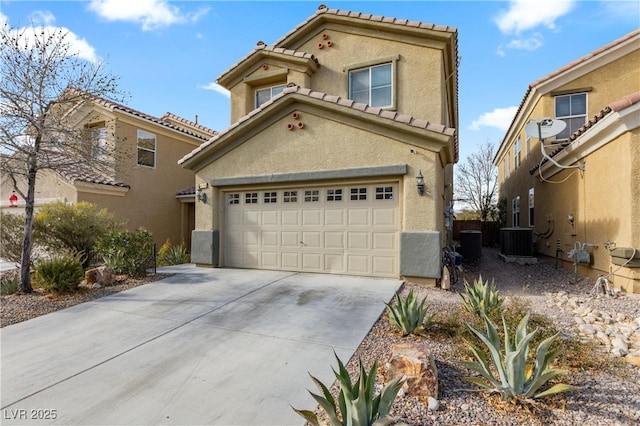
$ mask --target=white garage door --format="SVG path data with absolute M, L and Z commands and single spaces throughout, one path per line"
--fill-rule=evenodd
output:
M 236 267 L 390 277 L 398 277 L 398 230 L 399 226 L 398 187 L 397 183 L 305 188 L 240 192 L 225 192 L 224 262 L 226 266 Z

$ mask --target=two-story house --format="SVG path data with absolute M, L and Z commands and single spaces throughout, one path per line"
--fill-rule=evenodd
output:
M 458 157 L 456 130 L 458 123 L 457 30 L 449 27 L 320 7 L 316 13 L 270 46 L 260 42 L 255 49 L 219 76 L 216 82 L 231 92 L 231 126 L 181 159 L 182 166 L 195 172 L 200 202 L 196 202 L 196 226 L 192 240 L 192 261 L 204 265 L 391 277 L 404 276 L 434 284 L 441 274 L 441 247 L 447 236 L 447 209 L 451 204 L 452 168 Z
M 536 252 L 583 275 L 595 278 L 599 275 L 606 275 L 615 287 L 640 293 L 640 30 L 637 30 L 563 67 L 531 84 L 495 156 L 501 197 L 507 201 L 509 227 L 531 228 Z M 538 124 L 544 129 L 544 119 L 548 119 L 549 135 L 561 131 L 555 136 L 544 137 L 541 146 Z M 555 121 L 563 121 L 567 126 L 551 129 Z
M 76 128 L 86 131 L 86 135 L 97 148 L 114 143 L 113 151 L 118 156 L 112 170 L 97 170 L 80 164 L 62 171 L 41 170 L 37 176 L 35 207 L 57 200 L 72 203 L 84 201 L 93 203 L 124 220 L 128 229 L 133 230 L 142 227 L 153 233 L 155 244 L 162 244 L 169 238 L 173 244 L 190 244 L 191 233 L 195 225 L 195 191 L 184 191 L 189 187 L 193 188 L 194 173 L 179 166 L 176 161 L 218 133 L 206 127 L 169 113 L 157 118 L 133 109 L 127 106 L 98 97 L 83 98 L 64 117 Z M 12 191 L 12 183 L 3 177 L 2 184 L 3 201 L 2 206 L 4 212 L 21 212 L 24 206 L 23 200 L 18 200 L 18 208 L 10 208 L 7 201 Z M 61 156 L 65 153 L 46 153 Z

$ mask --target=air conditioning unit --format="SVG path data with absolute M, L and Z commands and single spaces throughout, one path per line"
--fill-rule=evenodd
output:
M 505 256 L 528 257 L 533 256 L 533 246 L 532 244 L 533 228 L 500 228 L 500 253 Z

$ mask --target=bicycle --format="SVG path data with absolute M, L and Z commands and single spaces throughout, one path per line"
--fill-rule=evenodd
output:
M 461 266 L 462 256 L 458 253 L 457 253 L 453 247 L 444 246 L 442 250 L 443 251 L 442 262 L 443 266 L 446 267 L 449 273 L 450 281 L 452 285 L 457 283 L 461 272 Z

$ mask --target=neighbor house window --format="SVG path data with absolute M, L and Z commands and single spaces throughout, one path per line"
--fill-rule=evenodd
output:
M 90 125 L 89 128 L 89 135 L 91 143 L 91 151 L 92 157 L 96 158 L 104 155 L 106 147 L 106 128 L 103 122 L 102 124 Z
M 156 135 L 152 133 L 141 130 L 137 130 L 137 164 L 142 166 L 151 167 L 155 167 L 156 163 Z
M 515 227 L 519 227 L 520 225 L 520 197 L 518 196 L 513 199 L 512 204 L 512 226 Z
M 534 188 L 529 188 L 528 198 L 529 216 L 528 223 L 529 227 L 533 227 L 534 225 Z
M 514 148 L 514 169 L 516 169 L 520 166 L 521 160 L 521 139 L 522 138 L 518 137 L 515 143 Z
M 571 134 L 572 134 L 586 123 L 587 111 L 587 93 L 580 93 L 576 94 L 555 96 L 555 118 L 563 121 L 567 124 L 566 128 L 556 136 L 556 139 L 568 139 Z
M 256 90 L 255 95 L 255 107 L 257 108 L 274 97 L 282 92 L 286 87 L 286 85 L 280 85 L 262 89 Z
M 393 107 L 393 71 L 392 62 L 379 65 L 357 69 L 349 71 L 349 98 L 354 101 L 376 107 Z
M 528 136 L 527 135 L 526 142 L 526 150 L 525 159 L 530 154 L 531 142 L 531 138 Z

